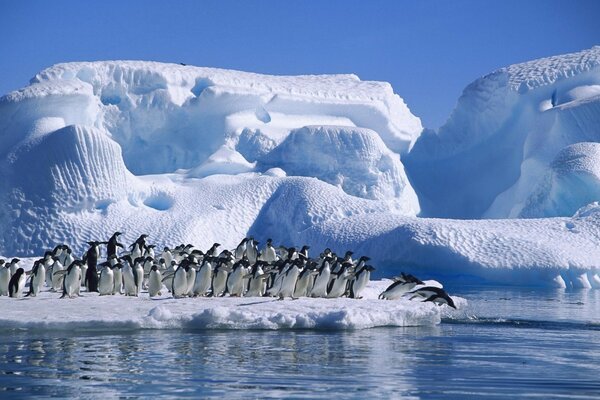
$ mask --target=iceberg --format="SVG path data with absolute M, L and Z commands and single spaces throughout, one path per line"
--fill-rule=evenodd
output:
M 568 206 L 538 208 L 536 213 L 531 213 L 531 204 L 539 199 L 538 186 L 543 185 L 555 157 L 565 148 L 576 143 L 599 141 L 600 105 L 600 45 L 580 52 L 535 60 L 502 68 L 473 82 L 465 89 L 448 121 L 436 132 L 426 130 L 418 139 L 410 153 L 403 161 L 420 201 L 423 216 L 450 218 L 505 218 L 570 216 L 577 208 L 585 206 L 589 200 L 585 192 L 579 199 L 571 198 Z

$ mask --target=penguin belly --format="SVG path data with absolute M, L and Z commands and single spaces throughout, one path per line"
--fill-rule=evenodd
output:
M 102 269 L 98 285 L 98 291 L 100 296 L 107 295 L 112 295 L 115 286 L 114 281 L 114 272 L 110 267 L 106 267 Z
M 162 275 L 160 271 L 156 270 L 157 271 L 151 270 L 148 279 L 148 292 L 150 297 L 154 297 L 161 294 L 162 284 Z
M 186 271 L 180 268 L 175 273 L 172 284 L 172 294 L 174 298 L 184 297 L 188 291 L 188 287 L 187 276 Z
M 10 279 L 10 269 L 5 267 L 0 267 L 0 296 L 8 296 L 9 294 L 8 286 Z
M 66 273 L 63 283 L 63 296 L 65 295 L 71 298 L 77 295 L 79 295 L 79 291 L 81 286 L 81 270 L 78 266 L 74 266 L 70 271 Z
M 212 295 L 215 296 L 222 296 L 226 288 L 226 283 L 228 279 L 228 272 L 223 270 L 219 269 L 213 279 Z

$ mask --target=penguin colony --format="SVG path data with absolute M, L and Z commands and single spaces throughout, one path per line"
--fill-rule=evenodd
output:
M 59 245 L 35 262 L 31 271 L 26 272 L 19 265 L 20 259 L 14 258 L 9 262 L 0 259 L 0 296 L 20 297 L 29 279 L 29 290 L 26 296 L 36 296 L 45 285 L 51 291 L 62 292 L 61 298 L 79 296 L 81 287 L 85 287 L 88 292 L 98 292 L 100 296 L 123 294 L 127 296 L 137 296 L 145 289 L 151 297 L 162 295 L 164 286 L 176 298 L 188 297 L 261 296 L 296 299 L 301 297 L 324 298 L 346 297 L 359 299 L 363 290 L 368 284 L 373 267 L 367 264 L 369 257 L 363 256 L 356 260 L 352 259 L 353 252 L 347 251 L 343 257 L 339 257 L 329 249 L 325 249 L 315 260 L 308 255 L 309 246 L 304 246 L 299 250 L 282 246 L 275 248 L 270 238 L 261 252 L 258 248 L 259 242 L 250 237 L 243 239 L 235 249 L 219 251 L 220 243 L 215 243 L 205 253 L 190 244 L 182 245 L 172 248 L 165 247 L 160 255 L 156 256 L 155 246 L 146 242 L 148 235 L 143 234 L 119 256 L 119 248 L 124 249 L 124 245 L 117 241 L 122 232 L 115 232 L 107 242 L 88 241 L 89 248 L 79 260 L 67 245 Z M 428 285 L 412 275 L 402 273 L 378 298 L 386 300 L 405 298 L 412 300 L 427 301 L 456 308 L 452 298 L 440 287 Z M 101 248 L 106 245 L 106 261 L 99 263 Z

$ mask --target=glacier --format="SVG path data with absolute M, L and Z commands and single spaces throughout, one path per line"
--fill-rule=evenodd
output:
M 145 232 L 153 243 L 164 245 L 191 243 L 204 250 L 217 241 L 230 249 L 248 234 L 262 241 L 272 237 L 277 245 L 310 245 L 315 249 L 329 247 L 340 254 L 349 249 L 372 258 L 378 277 L 389 277 L 403 270 L 447 281 L 497 284 L 572 287 L 600 287 L 600 158 L 600 46 L 582 52 L 532 61 L 503 68 L 473 82 L 466 88 L 448 122 L 437 132 L 427 130 L 388 83 L 363 81 L 354 75 L 270 76 L 237 71 L 140 61 L 79 62 L 54 65 L 36 75 L 27 87 L 0 97 L 0 255 L 36 256 L 64 241 L 81 253 L 87 240 L 105 240 L 118 229 L 129 243 Z

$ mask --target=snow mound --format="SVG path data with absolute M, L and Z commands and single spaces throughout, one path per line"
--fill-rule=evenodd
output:
M 600 141 L 598 126 L 600 121 L 600 45 L 588 50 L 536 60 L 503 68 L 473 82 L 464 91 L 447 123 L 437 132 L 427 131 L 419 138 L 409 156 L 402 160 L 420 200 L 422 215 L 457 218 L 495 218 L 518 217 L 533 197 L 535 188 L 545 179 L 553 161 L 560 151 L 571 144 Z M 569 216 L 573 207 L 566 205 L 545 209 L 548 213 L 539 216 Z
M 391 149 L 397 152 L 407 152 L 422 129 L 419 119 L 412 115 L 401 98 L 394 94 L 390 84 L 382 82 L 362 82 L 355 75 L 271 76 L 219 69 L 136 61 L 108 61 L 58 64 L 37 74 L 28 87 L 4 97 L 0 102 L 9 106 L 30 102 L 53 103 L 47 113 L 69 114 L 62 116 L 66 124 L 82 124 L 80 119 L 86 119 L 88 125 L 105 128 L 122 147 L 125 164 L 135 175 L 171 172 L 176 170 L 193 168 L 201 164 L 224 144 L 234 146 L 243 130 L 259 131 L 272 140 L 279 142 L 293 129 L 312 124 L 329 124 L 365 127 L 377 131 Z M 67 106 L 62 99 L 77 98 L 84 110 L 78 113 L 62 110 Z M 9 132 L 11 137 L 23 132 Z
M 566 147 L 560 151 L 552 163 L 548 172 L 535 189 L 520 214 L 521 217 L 540 217 L 550 215 L 572 215 L 579 209 L 588 204 L 600 199 L 600 143 L 580 143 Z
M 270 298 L 196 298 L 174 299 L 169 296 L 150 299 L 144 291 L 139 298 L 119 296 L 99 296 L 94 293 L 83 293 L 83 297 L 72 299 L 60 299 L 57 293 L 43 292 L 36 297 L 17 300 L 0 296 L 0 302 L 4 311 L 0 319 L 0 331 L 10 331 L 15 329 L 48 330 L 108 331 L 150 329 L 185 329 L 189 330 L 234 329 L 258 329 L 263 330 L 286 329 L 306 329 L 329 330 L 361 329 L 385 326 L 432 326 L 440 323 L 442 308 L 433 304 L 406 300 L 386 301 L 373 298 L 356 300 L 344 298 L 334 299 L 315 299 L 303 298 L 298 300 L 280 301 Z M 384 281 L 371 282 L 365 293 L 376 296 L 388 282 Z
M 311 126 L 295 130 L 276 148 L 260 159 L 260 164 L 269 167 L 281 167 L 288 175 L 311 176 L 340 187 L 347 193 L 359 197 L 374 199 L 399 198 L 413 208 L 415 214 L 419 211 L 418 201 L 405 175 L 399 156 L 388 149 L 377 133 L 367 129 L 351 128 L 331 126 Z

